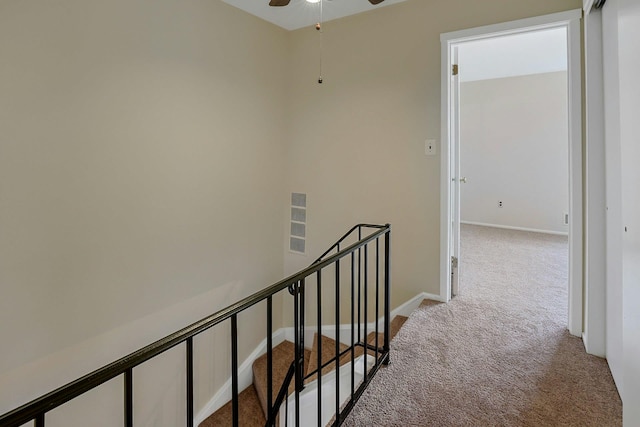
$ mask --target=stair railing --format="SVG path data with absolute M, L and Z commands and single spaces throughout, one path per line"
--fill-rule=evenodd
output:
M 232 426 L 239 427 L 238 332 L 238 314 L 262 302 L 267 303 L 267 404 L 270 409 L 266 426 L 275 426 L 278 412 L 283 401 L 287 400 L 288 391 L 291 381 L 295 381 L 295 425 L 300 426 L 299 399 L 305 380 L 315 373 L 318 381 L 318 426 L 322 419 L 322 369 L 335 362 L 336 376 L 336 387 L 335 414 L 331 425 L 340 426 L 381 365 L 389 363 L 390 269 L 390 225 L 359 224 L 355 226 L 309 267 L 174 333 L 11 411 L 0 416 L 0 427 L 18 427 L 32 421 L 35 427 L 44 427 L 47 413 L 110 380 L 122 375 L 124 390 L 124 427 L 133 427 L 134 414 L 133 375 L 135 367 L 181 344 L 185 343 L 186 359 L 186 394 L 187 410 L 185 426 L 190 427 L 194 426 L 194 386 L 193 343 L 194 337 L 215 326 L 229 320 L 231 336 Z M 273 296 L 286 288 L 293 294 L 294 316 L 295 356 L 288 374 L 274 402 L 272 389 L 273 375 Z M 322 270 L 335 265 L 335 357 L 323 364 L 322 355 Z M 305 298 L 306 278 L 316 278 L 318 353 L 317 363 L 318 369 L 304 377 Z M 350 256 L 351 312 L 351 346 L 346 350 L 340 351 L 340 297 L 341 283 L 340 260 Z M 339 389 L 340 359 L 350 351 L 352 364 L 357 346 L 364 348 L 365 359 L 364 381 L 357 387 L 354 381 L 354 372 L 352 368 L 350 398 L 346 404 L 341 404 Z M 367 335 L 369 272 L 369 245 L 375 241 L 375 344 L 367 343 Z M 383 346 L 379 346 L 379 340 L 380 270 L 382 265 L 384 273 L 383 284 Z M 367 372 L 366 354 L 375 352 L 375 365 Z M 357 231 L 357 241 L 344 248 L 339 247 Z M 372 233 L 363 238 L 363 229 L 375 229 Z M 384 239 L 384 253 L 380 251 L 380 238 Z M 354 314 L 357 302 L 357 322 Z M 355 262 L 356 254 L 358 258 L 357 268 Z M 360 333 L 363 325 L 364 335 Z
M 274 425 L 280 406 L 287 397 L 291 381 L 295 380 L 295 426 L 300 425 L 299 397 L 306 384 L 316 376 L 317 382 L 317 418 L 319 427 L 323 412 L 322 391 L 322 381 L 323 369 L 334 366 L 336 372 L 335 391 L 335 411 L 331 426 L 340 426 L 382 364 L 389 364 L 390 299 L 390 225 L 358 224 L 351 229 L 317 259 L 311 266 L 330 260 L 340 254 L 334 261 L 335 269 L 335 354 L 328 360 L 322 360 L 322 289 L 323 285 L 321 271 L 317 270 L 317 292 L 316 296 L 317 314 L 317 368 L 303 376 L 304 368 L 304 342 L 305 328 L 304 305 L 305 280 L 291 285 L 288 291 L 294 296 L 296 309 L 294 314 L 296 334 L 295 354 L 287 375 L 279 391 L 278 396 L 268 415 L 266 427 Z M 341 283 L 340 258 L 350 256 L 350 334 L 350 345 L 341 351 L 340 332 L 340 298 Z M 375 309 L 374 339 L 372 343 L 368 342 L 369 258 L 369 244 L 375 240 Z M 345 403 L 340 398 L 340 367 L 346 355 L 351 355 L 347 362 L 351 362 L 350 397 Z M 380 332 L 379 316 L 380 304 L 380 265 L 381 257 L 384 267 L 384 307 L 382 348 L 379 338 Z M 361 384 L 355 384 L 355 355 L 358 347 L 362 348 L 364 356 L 364 378 Z M 367 356 L 373 352 L 374 365 L 369 372 L 367 365 Z M 379 230 L 364 238 L 362 232 L 366 229 L 374 229 Z M 384 255 L 381 256 L 379 238 L 384 235 Z M 354 239 L 358 240 L 342 251 L 341 246 Z M 332 252 L 336 253 L 331 257 L 327 258 Z

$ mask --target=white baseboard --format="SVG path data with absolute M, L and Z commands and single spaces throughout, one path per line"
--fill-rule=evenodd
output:
M 230 378 L 212 398 L 198 413 L 195 418 L 194 423 L 198 425 L 232 399 L 232 386 Z M 255 360 L 266 353 L 267 345 L 266 337 L 239 367 L 238 379 L 240 392 L 251 384 L 253 380 L 252 366 Z M 392 320 L 396 315 L 409 316 L 420 304 L 425 299 L 445 302 L 440 296 L 426 293 L 421 293 L 390 312 Z M 286 340 L 293 342 L 295 339 L 293 326 L 279 329 L 273 333 L 273 345 L 275 346 Z M 340 334 L 340 341 L 345 344 L 350 345 L 351 329 L 351 324 L 344 324 L 339 326 Z M 313 344 L 314 335 L 317 331 L 317 326 L 306 326 L 305 331 L 305 347 L 310 349 Z M 335 325 L 323 325 L 321 329 L 323 335 L 335 340 L 336 330 Z M 375 330 L 375 322 L 371 322 L 367 324 L 368 333 Z M 382 329 L 382 319 L 379 319 L 379 329 Z M 361 330 L 364 334 L 364 325 Z
M 581 335 L 581 336 L 583 343 L 584 348 L 587 353 L 589 353 L 589 346 L 587 340 L 587 335 L 584 331 Z
M 533 232 L 538 233 L 554 235 L 568 236 L 568 232 L 563 232 L 548 230 L 537 229 L 521 227 L 501 225 L 469 221 L 460 221 L 461 224 L 473 225 L 505 229 L 519 231 Z
M 446 302 L 441 296 L 427 293 L 421 293 L 401 305 L 395 309 L 391 311 L 390 316 L 392 320 L 396 315 L 400 315 L 408 317 L 421 303 L 425 299 L 429 299 L 441 302 Z M 340 343 L 351 345 L 351 324 L 341 324 L 338 329 L 340 333 Z M 312 349 L 314 337 L 318 329 L 316 325 L 309 325 L 305 327 L 305 348 Z M 336 337 L 336 327 L 334 323 L 333 325 L 323 325 L 321 329 L 322 335 L 335 339 Z M 294 328 L 290 327 L 288 328 L 283 328 L 285 339 L 293 342 L 295 338 L 294 332 Z M 375 331 L 375 322 L 369 322 L 367 325 L 367 332 Z M 383 324 L 383 316 L 378 321 L 378 328 L 382 330 Z M 364 325 L 361 325 L 361 332 L 363 335 L 365 331 Z
M 194 421 L 194 425 L 198 425 L 232 399 L 232 382 L 229 378 L 213 397 L 199 412 L 196 416 Z M 238 376 L 238 388 L 241 391 L 251 385 L 253 381 L 252 365 L 257 358 L 266 353 L 267 347 L 266 337 L 239 367 Z M 283 327 L 273 333 L 272 341 L 274 347 L 286 340 Z
M 406 303 L 396 309 L 397 311 L 406 307 L 410 310 L 396 313 L 402 315 L 407 316 L 417 308 L 421 304 L 424 299 L 427 299 L 440 302 L 447 302 L 446 298 L 440 295 L 423 292 L 410 300 Z

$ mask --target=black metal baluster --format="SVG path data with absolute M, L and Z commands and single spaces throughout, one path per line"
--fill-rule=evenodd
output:
M 40 414 L 35 418 L 34 423 L 35 427 L 45 427 L 45 414 L 43 413 L 44 414 Z
M 357 330 L 358 338 L 358 342 L 362 344 L 361 329 L 361 248 L 358 248 L 358 290 L 357 294 L 358 306 L 358 311 L 357 315 L 358 319 L 358 332 Z M 358 227 L 358 239 L 361 240 L 362 238 L 362 231 L 361 227 Z
M 365 244 L 364 249 L 364 336 L 365 342 L 364 363 L 363 367 L 364 371 L 364 381 L 368 380 L 367 379 L 367 361 L 369 349 L 368 336 L 368 244 Z
M 300 375 L 299 358 L 300 333 L 299 324 L 299 295 L 300 285 L 298 281 L 294 285 L 294 365 L 295 381 L 294 379 L 295 387 L 295 403 L 294 408 L 295 414 L 296 426 L 300 426 L 299 417 L 299 373 Z M 288 396 L 288 389 L 287 394 Z
M 318 427 L 322 427 L 322 368 L 322 315 L 322 291 L 321 286 L 322 282 L 321 277 L 321 269 L 317 273 L 317 347 L 317 412 Z
M 285 399 L 285 427 L 288 427 L 289 414 L 288 407 L 289 397 L 287 391 L 287 395 Z
M 335 284 L 335 346 L 336 380 L 336 393 L 335 402 L 336 406 L 335 419 L 338 424 L 340 424 L 340 399 L 339 395 L 340 377 L 340 328 L 340 260 L 336 260 L 335 275 L 336 273 Z
M 375 313 L 375 362 L 378 366 L 379 348 L 379 263 L 379 238 L 376 238 L 376 290 Z
M 193 427 L 194 423 L 194 410 L 193 389 L 194 385 L 193 370 L 193 337 L 189 337 L 186 342 L 186 352 L 187 374 L 186 383 L 187 393 L 187 427 Z
M 231 339 L 232 361 L 232 423 L 233 427 L 239 427 L 239 410 L 238 387 L 238 356 L 237 333 L 237 314 L 233 314 L 231 318 Z
M 133 427 L 133 372 L 131 368 L 125 371 L 124 376 L 124 403 L 125 407 L 124 418 L 124 427 Z
M 300 295 L 299 299 L 300 309 L 300 323 L 299 327 L 300 333 L 299 360 L 300 360 L 299 379 L 300 383 L 299 388 L 300 393 L 304 388 L 304 375 L 305 371 L 304 360 L 305 338 L 305 323 L 306 309 L 305 307 L 306 303 L 306 299 L 305 286 L 306 280 L 302 279 L 300 286 Z
M 355 255 L 352 251 L 351 256 L 351 399 L 353 399 L 355 387 L 355 321 Z
M 273 311 L 272 302 L 272 298 L 270 295 L 267 299 L 267 406 L 269 414 L 267 416 L 271 413 L 273 406 L 273 392 L 272 388 L 273 376 L 273 367 L 272 354 L 273 350 L 272 335 L 272 328 L 273 330 L 272 321 Z
M 391 267 L 390 262 L 390 246 L 391 242 L 390 235 L 391 231 L 389 223 L 387 225 L 389 228 L 385 235 L 385 243 L 384 266 L 385 264 L 384 283 L 385 304 L 384 311 L 384 351 L 386 355 L 384 364 L 390 364 L 390 357 L 389 353 L 390 347 L 389 331 L 390 319 L 390 271 Z

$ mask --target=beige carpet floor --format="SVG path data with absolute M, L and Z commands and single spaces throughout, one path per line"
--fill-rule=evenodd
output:
M 431 302 L 423 305 L 412 314 L 394 340 L 391 351 L 391 365 L 380 371 L 345 422 L 350 426 L 621 426 L 621 403 L 605 360 L 586 354 L 581 340 L 567 333 L 567 237 L 518 232 L 474 226 L 463 226 L 462 237 L 461 292 L 449 305 Z

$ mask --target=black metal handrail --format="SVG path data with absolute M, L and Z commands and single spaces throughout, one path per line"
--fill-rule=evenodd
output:
M 324 257 L 330 253 L 335 250 L 340 251 L 340 245 L 347 239 L 357 230 L 359 231 L 359 239 L 362 239 L 361 232 L 363 228 L 381 229 L 385 229 L 389 224 L 385 225 L 363 224 L 357 224 L 348 231 L 335 243 L 320 256 L 312 265 L 321 261 Z
M 0 416 L 0 426 L 18 427 L 33 420 L 35 427 L 44 427 L 46 413 L 116 377 L 124 374 L 124 426 L 133 427 L 133 368 L 161 354 L 182 343 L 186 343 L 187 365 L 187 426 L 192 427 L 194 422 L 193 411 L 193 337 L 227 320 L 231 321 L 232 383 L 232 404 L 233 426 L 239 426 L 238 379 L 237 318 L 238 314 L 265 300 L 267 304 L 268 402 L 271 409 L 268 418 L 272 423 L 280 406 L 272 403 L 272 297 L 279 292 L 292 286 L 297 290 L 294 294 L 296 355 L 293 365 L 295 370 L 297 420 L 299 421 L 298 396 L 303 387 L 303 364 L 304 334 L 304 297 L 305 279 L 314 275 L 318 278 L 318 330 L 321 326 L 321 271 L 332 264 L 336 265 L 336 307 L 339 307 L 340 259 L 351 255 L 353 267 L 355 252 L 364 247 L 366 254 L 368 244 L 375 240 L 378 252 L 378 238 L 385 237 L 385 276 L 384 280 L 385 310 L 384 345 L 380 360 L 388 364 L 389 339 L 390 251 L 390 224 L 384 226 L 361 224 L 355 226 L 309 267 L 186 327 L 101 368 Z M 348 413 L 370 379 L 365 378 L 364 385 L 354 392 L 352 380 L 352 399 L 343 409 L 342 414 Z M 359 240 L 341 251 L 338 246 L 355 230 L 359 230 Z M 342 422 L 337 393 L 336 394 L 336 426 Z M 376 228 L 375 232 L 363 238 L 361 228 Z M 339 332 L 337 328 L 336 349 L 339 354 Z M 336 309 L 336 325 L 339 325 L 339 309 Z M 332 251 L 337 249 L 336 254 L 323 258 Z M 379 366 L 377 362 L 371 373 L 373 375 Z M 322 366 L 319 348 L 318 366 Z M 319 415 L 321 396 L 318 392 Z M 352 326 L 353 322 L 353 298 L 352 300 Z M 321 369 L 317 378 L 321 379 Z M 376 259 L 376 272 L 379 267 Z M 337 362 L 336 370 L 340 369 Z M 378 303 L 376 298 L 376 313 Z

